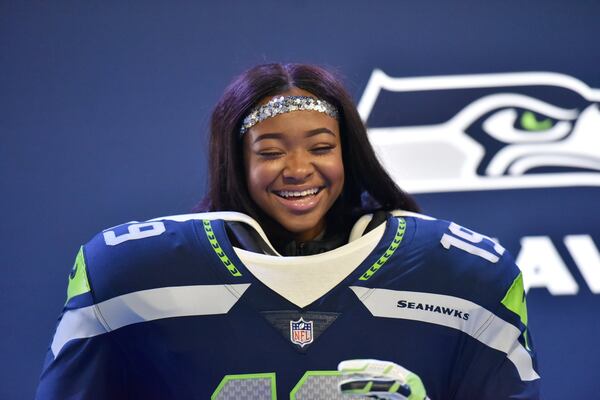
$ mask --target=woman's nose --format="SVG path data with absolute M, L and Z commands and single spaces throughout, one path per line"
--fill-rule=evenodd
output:
M 309 154 L 305 154 L 300 152 L 295 152 L 290 154 L 286 158 L 286 163 L 285 167 L 283 171 L 283 178 L 286 179 L 296 181 L 301 181 L 305 180 L 313 174 L 314 170 L 314 166 L 311 159 Z

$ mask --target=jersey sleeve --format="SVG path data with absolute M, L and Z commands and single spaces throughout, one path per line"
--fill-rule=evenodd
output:
M 86 247 L 82 245 L 69 277 L 66 302 L 61 313 L 52 342 L 46 356 L 35 399 L 93 399 L 128 398 L 124 384 L 128 368 L 120 350 L 110 335 L 102 334 L 108 332 L 96 308 L 86 262 Z
M 155 356 L 146 346 L 158 340 L 151 335 L 143 335 L 135 330 L 141 323 L 155 319 L 154 309 L 162 310 L 161 305 L 150 304 L 140 299 L 140 293 L 152 293 L 156 289 L 198 284 L 210 284 L 218 280 L 209 269 L 197 268 L 197 246 L 210 247 L 209 241 L 198 242 L 193 221 L 184 216 L 183 221 L 168 220 L 138 222 L 134 221 L 104 230 L 96 235 L 80 249 L 68 280 L 67 299 L 60 316 L 45 360 L 37 393 L 38 399 L 69 399 L 172 398 L 171 386 L 159 379 L 161 364 L 158 369 L 148 360 Z
M 471 399 L 488 400 L 513 399 L 540 399 L 540 377 L 538 371 L 536 354 L 528 324 L 527 306 L 522 274 L 509 253 L 506 251 L 496 266 L 502 273 L 502 279 L 498 279 L 500 288 L 496 303 L 496 308 L 491 310 L 490 318 L 483 324 L 465 348 L 458 364 L 461 377 L 457 376 L 458 385 L 455 400 Z
M 461 331 L 463 335 L 459 343 L 454 344 L 454 356 L 448 383 L 425 382 L 426 388 L 430 388 L 436 396 L 456 400 L 470 400 L 539 399 L 540 379 L 537 364 L 537 358 L 529 327 L 526 300 L 522 274 L 511 255 L 496 240 L 449 221 L 433 220 L 419 223 L 420 235 L 415 241 L 428 250 L 428 257 L 424 263 L 428 266 L 427 291 L 445 295 L 463 311 L 463 321 L 437 322 Z

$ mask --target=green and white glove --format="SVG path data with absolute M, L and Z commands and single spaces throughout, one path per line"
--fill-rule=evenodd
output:
M 395 400 L 428 400 L 424 386 L 419 376 L 393 362 L 370 359 L 356 359 L 343 361 L 338 366 L 338 370 L 343 374 L 343 379 L 339 384 L 339 390 L 343 395 L 368 397 L 376 399 Z

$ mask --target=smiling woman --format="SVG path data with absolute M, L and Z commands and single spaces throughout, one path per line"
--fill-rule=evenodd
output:
M 258 220 L 277 250 L 284 255 L 296 255 L 317 253 L 337 247 L 347 242 L 352 225 L 362 215 L 380 210 L 402 209 L 417 212 L 418 207 L 412 198 L 398 188 L 378 162 L 368 141 L 365 128 L 350 97 L 337 77 L 325 69 L 316 66 L 297 64 L 269 64 L 255 67 L 238 77 L 227 89 L 215 109 L 211 123 L 210 182 L 209 193 L 199 210 L 218 211 L 239 211 Z
M 267 119 L 250 128 L 244 138 L 244 156 L 248 190 L 252 199 L 264 212 L 298 240 L 303 241 L 312 240 L 324 231 L 326 227 L 325 216 L 340 195 L 344 185 L 344 169 L 339 129 L 339 125 L 334 118 L 315 110 L 290 112 Z M 296 99 L 304 101 L 301 97 L 312 98 L 309 92 L 295 88 L 282 93 L 284 99 Z
M 418 214 L 415 202 L 395 185 L 375 157 L 358 112 L 338 79 L 321 67 L 295 64 L 257 66 L 238 77 L 226 90 L 211 116 L 210 189 L 201 206 L 203 212 L 128 223 L 102 231 L 79 250 L 69 283 L 68 296 L 47 356 L 37 398 L 150 399 L 341 399 L 353 396 L 387 399 L 445 399 L 464 400 L 537 399 L 539 392 L 539 379 L 529 330 L 522 275 L 504 248 L 489 238 L 453 223 Z

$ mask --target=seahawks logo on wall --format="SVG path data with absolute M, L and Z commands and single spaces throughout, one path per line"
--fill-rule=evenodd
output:
M 401 78 L 394 78 L 377 69 L 372 73 L 358 106 L 360 115 L 369 127 L 369 137 L 380 159 L 394 180 L 409 192 L 416 193 L 522 188 L 580 186 L 600 186 L 600 112 L 596 103 L 600 100 L 600 90 L 591 88 L 575 78 L 558 73 L 532 72 Z

